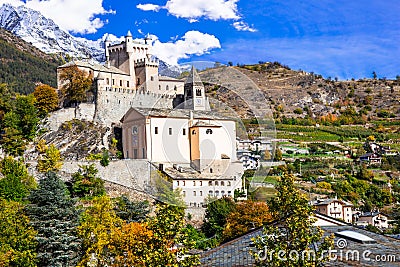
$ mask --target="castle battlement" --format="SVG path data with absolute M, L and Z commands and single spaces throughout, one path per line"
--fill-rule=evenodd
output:
M 119 44 L 112 45 L 108 37 L 105 41 L 105 53 L 106 61 L 104 65 L 91 61 L 70 62 L 58 68 L 58 72 L 64 69 L 72 66 L 76 66 L 87 73 L 92 74 L 95 80 L 96 87 L 93 105 L 95 105 L 93 117 L 96 121 L 103 122 L 108 125 L 114 122 L 118 122 L 131 107 L 164 108 L 171 109 L 178 104 L 185 101 L 190 104 L 185 104 L 185 108 L 194 109 L 204 109 L 209 106 L 206 99 L 204 89 L 197 73 L 193 70 L 190 78 L 186 81 L 187 86 L 183 80 L 175 79 L 170 77 L 160 76 L 158 72 L 159 60 L 152 57 L 151 51 L 152 45 L 147 43 L 148 39 L 141 43 L 133 41 L 131 33 L 129 31 L 124 41 Z M 62 82 L 59 80 L 59 90 L 62 86 Z

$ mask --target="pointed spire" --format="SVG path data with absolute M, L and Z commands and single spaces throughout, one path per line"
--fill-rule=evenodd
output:
M 128 32 L 126 36 L 127 37 L 132 37 L 132 35 L 129 29 Z
M 198 83 L 202 84 L 202 83 L 201 79 L 194 66 L 192 65 L 191 71 L 190 74 L 187 79 L 185 83 L 186 84 L 194 84 Z

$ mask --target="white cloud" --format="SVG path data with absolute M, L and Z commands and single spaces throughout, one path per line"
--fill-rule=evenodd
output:
M 11 5 L 16 7 L 26 4 L 22 1 L 18 0 L 0 0 L 0 5 L 2 5 L 6 3 L 11 4 Z
M 162 8 L 163 9 L 167 9 L 170 14 L 176 17 L 188 19 L 190 22 L 194 22 L 197 19 L 203 17 L 207 19 L 216 20 L 238 19 L 241 17 L 238 13 L 236 4 L 239 0 L 190 0 L 192 1 L 184 0 L 168 0 L 165 6 L 161 6 L 152 4 L 140 4 L 135 7 L 145 11 L 157 11 Z
M 197 31 L 188 31 L 181 39 L 174 42 L 170 42 L 164 43 L 160 42 L 156 36 L 152 35 L 153 40 L 153 50 L 156 56 L 169 64 L 173 65 L 177 65 L 179 59 L 183 59 L 188 58 L 192 55 L 200 55 L 208 53 L 212 49 L 217 48 L 221 48 L 219 40 L 213 35 L 208 34 Z
M 144 11 L 155 11 L 157 12 L 161 7 L 161 6 L 153 4 L 139 4 L 136 6 L 139 10 L 140 9 Z
M 241 21 L 237 21 L 232 24 L 235 29 L 239 31 L 244 31 L 255 32 L 258 31 L 254 28 L 249 26 L 246 22 Z
M 68 31 L 76 33 L 94 33 L 107 22 L 95 17 L 97 15 L 112 13 L 116 11 L 108 10 L 103 9 L 103 0 L 93 0 L 89 1 L 85 0 L 27 0 L 26 2 L 14 0 L 0 0 L 0 4 L 6 3 L 10 3 L 15 6 L 24 5 L 29 8 L 39 11 L 46 17 L 51 19 L 62 28 Z

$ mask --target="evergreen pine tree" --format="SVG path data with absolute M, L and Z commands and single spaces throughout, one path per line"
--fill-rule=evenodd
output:
M 75 206 L 75 200 L 71 199 L 69 195 L 66 187 L 63 182 L 55 174 L 50 172 L 44 179 L 40 181 L 38 189 L 33 191 L 28 198 L 30 202 L 26 209 L 32 225 L 37 232 L 37 238 L 38 244 L 37 248 L 38 266 L 49 266 L 53 267 L 60 266 L 75 266 L 79 259 L 80 241 L 76 234 L 76 227 L 78 224 L 78 212 Z

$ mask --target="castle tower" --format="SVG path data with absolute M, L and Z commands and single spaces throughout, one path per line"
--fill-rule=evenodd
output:
M 109 36 L 108 34 L 104 42 L 105 55 L 106 59 L 106 65 L 109 69 L 110 65 L 110 57 L 108 48 L 110 45 L 111 41 L 109 37 Z
M 193 65 L 190 74 L 185 83 L 184 88 L 184 108 L 186 109 L 199 110 L 206 110 L 207 105 L 206 104 L 205 88 L 194 66 Z

